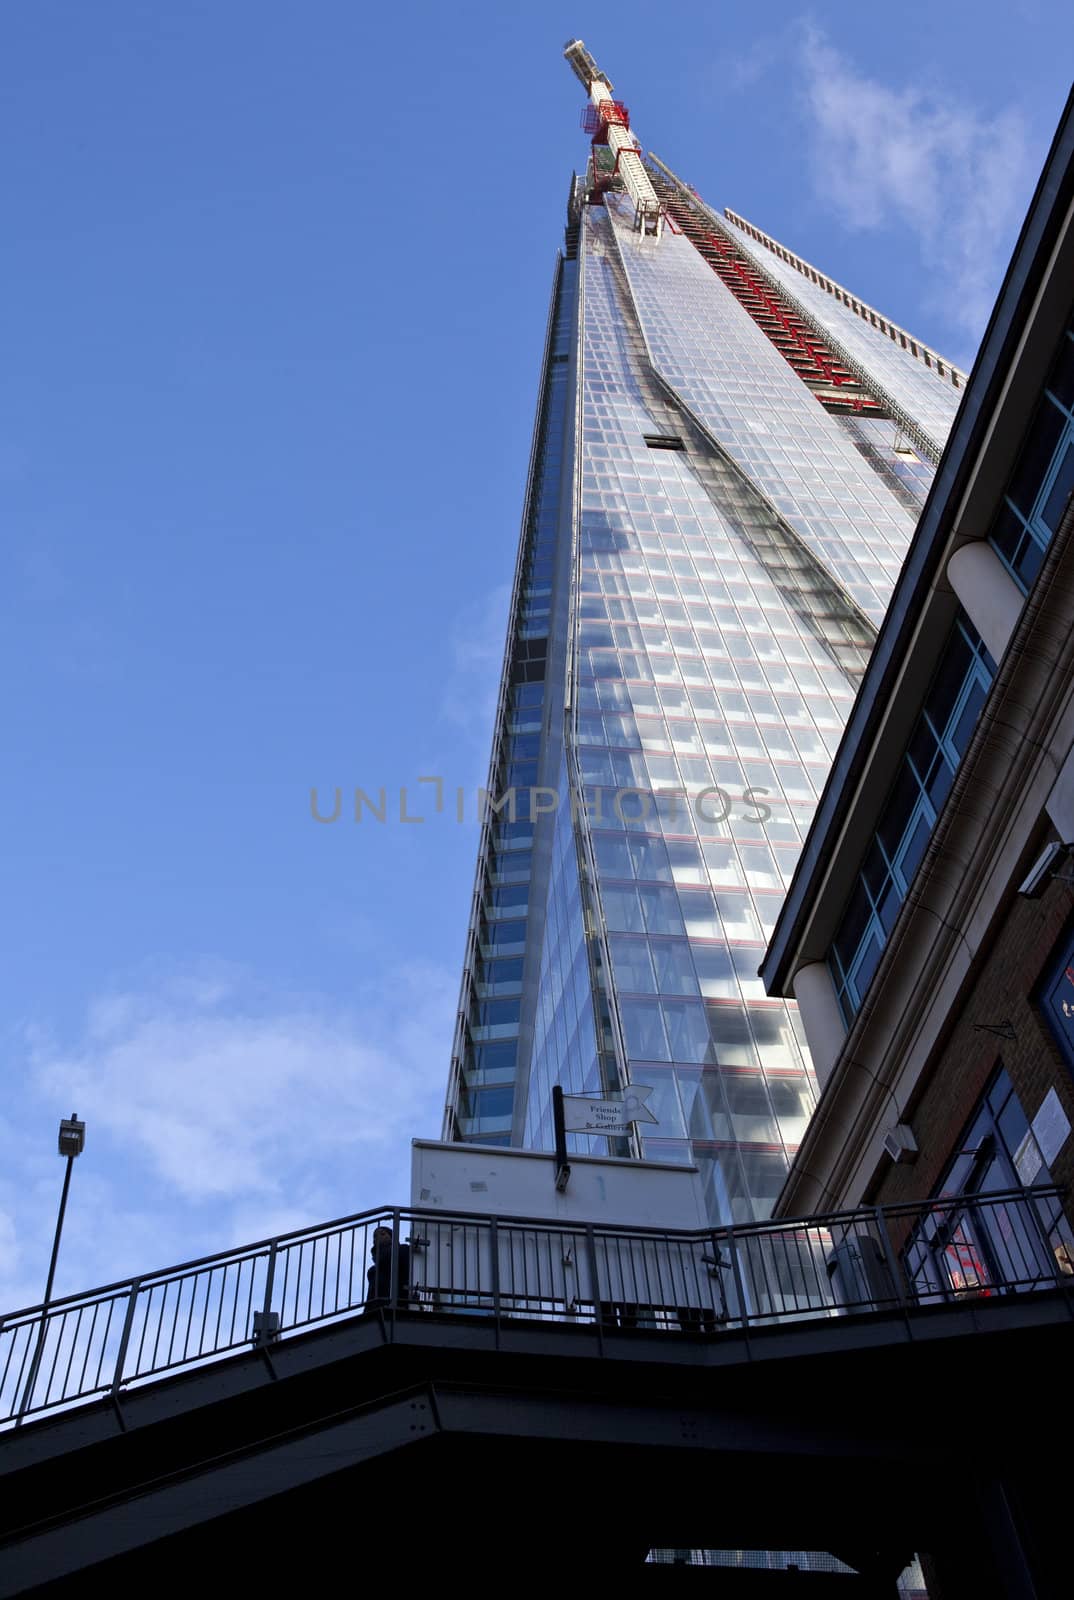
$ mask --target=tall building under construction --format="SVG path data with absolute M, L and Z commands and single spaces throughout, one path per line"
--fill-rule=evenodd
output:
M 814 1084 L 794 1003 L 767 998 L 756 972 L 964 387 L 962 372 L 735 211 L 717 212 L 639 141 L 626 107 L 579 40 L 564 52 L 586 93 L 587 171 L 571 183 L 564 245 L 555 271 L 488 783 L 492 801 L 483 825 L 445 1116 L 445 1138 L 539 1149 L 553 1145 L 551 1088 L 592 1095 L 644 1084 L 655 1120 L 616 1140 L 571 1136 L 578 1149 L 698 1164 L 714 1222 L 754 1221 L 769 1214 L 814 1103 Z M 967 650 L 984 652 L 973 626 L 962 620 Z

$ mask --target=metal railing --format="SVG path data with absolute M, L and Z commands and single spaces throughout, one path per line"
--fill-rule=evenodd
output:
M 1074 1285 L 1074 1237 L 1064 1215 L 1060 1189 L 1044 1188 L 960 1196 L 791 1220 L 686 1233 L 399 1209 L 371 1211 L 0 1317 L 0 1427 L 76 1404 L 357 1314 L 472 1316 L 559 1323 L 598 1331 L 631 1329 L 708 1334 L 882 1310 L 913 1308 Z M 392 1231 L 379 1245 L 379 1267 L 371 1267 L 375 1229 Z

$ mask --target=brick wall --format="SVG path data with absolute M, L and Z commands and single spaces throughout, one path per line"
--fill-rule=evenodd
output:
M 916 1162 L 898 1165 L 885 1161 L 879 1168 L 867 1198 L 872 1202 L 896 1202 L 923 1199 L 933 1192 L 994 1070 L 1002 1061 L 1030 1122 L 1050 1089 L 1055 1088 L 1066 1115 L 1074 1128 L 1074 1077 L 1031 997 L 1036 984 L 1052 956 L 1055 944 L 1074 911 L 1074 894 L 1066 883 L 1053 882 L 1036 902 L 1015 894 L 946 1044 L 920 1086 L 907 1116 L 920 1149 Z M 1056 1183 L 1074 1186 L 1074 1134 L 1070 1135 L 1050 1169 Z M 1002 1029 L 1008 1023 L 1014 1038 L 1001 1037 L 987 1028 Z M 1074 1222 L 1074 1207 L 1068 1198 L 1067 1213 Z

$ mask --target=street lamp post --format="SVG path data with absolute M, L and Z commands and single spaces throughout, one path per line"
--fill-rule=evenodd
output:
M 85 1123 L 73 1112 L 70 1118 L 61 1120 L 58 1139 L 58 1153 L 66 1158 L 66 1166 L 41 1315 L 40 1325 L 17 1423 L 21 1423 L 31 1401 L 38 1373 L 46 1335 L 48 1310 L 51 1297 L 74 1160 L 83 1151 L 85 1139 Z

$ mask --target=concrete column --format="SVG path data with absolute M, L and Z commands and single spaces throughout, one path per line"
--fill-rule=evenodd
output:
M 1045 803 L 1045 808 L 1063 842 L 1074 843 L 1074 749 L 1070 749 L 1067 754 Z
M 798 1004 L 818 1083 L 823 1087 L 841 1050 L 847 1031 L 839 1006 L 829 968 L 822 962 L 814 962 L 800 968 L 793 978 L 794 997 Z
M 958 599 L 995 660 L 1000 661 L 1017 624 L 1025 598 L 993 548 L 985 540 L 974 540 L 958 548 L 947 562 L 946 575 Z

